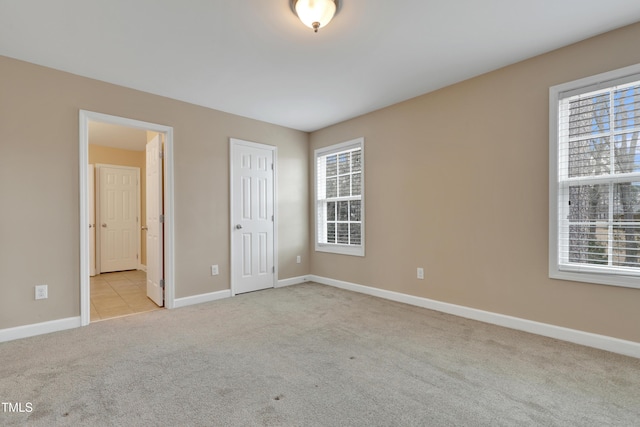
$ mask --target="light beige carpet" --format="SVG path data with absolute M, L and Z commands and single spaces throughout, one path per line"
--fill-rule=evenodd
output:
M 32 412 L 17 413 L 0 411 L 0 426 L 198 425 L 209 426 L 640 426 L 640 360 L 311 283 L 237 296 L 233 298 L 179 309 L 161 311 L 96 323 L 83 328 L 0 344 L 0 401 L 31 403 Z

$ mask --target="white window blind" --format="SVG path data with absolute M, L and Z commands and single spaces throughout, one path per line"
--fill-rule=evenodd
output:
M 640 73 L 556 91 L 557 121 L 554 128 L 557 133 L 556 164 L 551 166 L 556 170 L 555 182 L 557 194 L 556 203 L 551 203 L 551 209 L 555 210 L 557 233 L 551 235 L 556 238 L 557 250 L 557 268 L 561 271 L 626 276 L 640 276 Z M 614 279 L 610 284 L 625 284 Z
M 364 161 L 364 142 L 362 138 L 320 149 L 315 151 L 316 173 L 316 250 L 353 255 L 364 255 Z

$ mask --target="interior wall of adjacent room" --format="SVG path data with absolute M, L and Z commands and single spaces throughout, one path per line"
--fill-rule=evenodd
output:
M 278 208 L 282 218 L 278 231 L 280 280 L 309 274 L 308 211 L 308 133 L 298 131 L 58 71 L 6 57 L 0 57 L 0 190 L 4 205 L 12 208 L 3 210 L 3 224 L 0 229 L 0 281 L 3 296 L 0 300 L 0 329 L 80 316 L 79 193 L 79 160 L 78 113 L 80 109 L 170 126 L 174 128 L 175 214 L 175 297 L 180 298 L 229 289 L 229 232 L 229 137 L 278 146 Z M 35 301 L 34 286 L 38 284 L 49 284 L 49 299 Z M 220 265 L 220 274 L 212 277 L 209 269 L 212 264 Z M 301 255 L 302 263 L 296 264 L 295 255 Z M 293 219 L 286 224 L 284 218 Z
M 549 87 L 640 62 L 640 22 L 410 100 L 312 133 L 310 159 L 314 149 L 363 136 L 365 141 L 366 211 L 366 258 L 312 252 L 312 273 L 321 276 L 618 338 L 640 342 L 640 290 L 620 287 L 554 280 L 548 278 Z M 425 268 L 425 280 L 416 279 L 416 267 Z M 309 220 L 313 234 L 313 216 Z

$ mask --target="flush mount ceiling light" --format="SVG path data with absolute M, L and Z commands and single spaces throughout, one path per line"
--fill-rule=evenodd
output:
M 326 26 L 332 19 L 340 7 L 340 0 L 290 0 L 290 6 L 293 11 L 305 25 L 312 29 L 317 33 L 319 28 Z

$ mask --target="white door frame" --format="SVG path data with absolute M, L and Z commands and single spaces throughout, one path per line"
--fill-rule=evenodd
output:
M 96 173 L 96 178 L 95 182 L 97 191 L 95 193 L 95 224 L 102 224 L 101 211 L 101 200 L 102 194 L 101 190 L 100 169 L 104 167 L 114 168 L 118 169 L 135 170 L 137 171 L 137 184 L 136 182 L 137 194 L 136 199 L 137 205 L 136 214 L 138 219 L 137 224 L 137 242 L 136 247 L 138 257 L 137 260 L 138 267 L 140 265 L 141 257 L 141 250 L 140 227 L 142 222 L 141 215 L 141 206 L 140 169 L 139 167 L 104 164 L 100 163 L 94 165 Z M 96 238 L 95 242 L 96 248 L 96 274 L 101 274 L 102 271 L 101 226 L 96 229 Z
M 241 145 L 272 151 L 273 155 L 273 204 L 274 208 L 273 235 L 273 253 L 274 269 L 273 284 L 275 288 L 278 282 L 278 222 L 277 169 L 277 147 L 243 140 L 234 138 L 230 138 L 229 162 L 230 168 L 230 229 L 230 279 L 231 297 L 236 295 L 234 280 L 234 272 L 238 261 L 234 259 L 234 243 L 233 234 L 235 225 L 234 220 L 234 207 L 233 198 L 236 191 L 233 184 L 234 168 L 234 150 L 236 146 Z
M 79 170 L 80 186 L 79 190 L 80 202 L 80 303 L 81 325 L 86 327 L 90 322 L 89 242 L 88 199 L 88 162 L 89 140 L 89 122 L 92 121 L 153 131 L 164 134 L 164 207 L 165 223 L 164 245 L 165 307 L 172 310 L 175 306 L 175 268 L 174 209 L 174 179 L 173 156 L 173 131 L 172 127 L 84 110 L 79 110 Z

